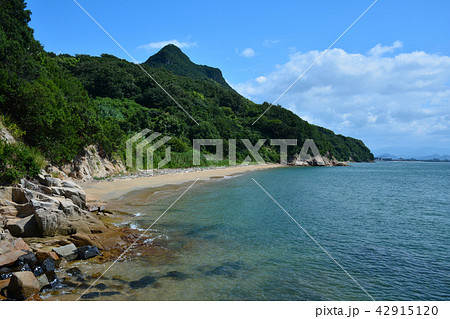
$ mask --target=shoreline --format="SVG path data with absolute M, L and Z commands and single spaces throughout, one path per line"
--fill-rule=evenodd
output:
M 278 164 L 266 164 L 262 165 L 243 165 L 235 166 L 213 167 L 197 168 L 177 169 L 155 170 L 155 175 L 132 175 L 123 177 L 115 178 L 109 180 L 91 181 L 78 183 L 87 194 L 87 202 L 92 204 L 99 203 L 106 206 L 111 200 L 116 200 L 131 192 L 144 190 L 150 188 L 157 188 L 169 186 L 174 186 L 197 180 L 201 181 L 244 173 L 256 170 L 285 167 L 284 165 Z

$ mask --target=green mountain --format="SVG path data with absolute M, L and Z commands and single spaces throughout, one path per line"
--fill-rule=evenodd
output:
M 204 65 L 198 65 L 192 62 L 187 55 L 186 55 L 176 46 L 172 44 L 168 44 L 157 53 L 149 58 L 145 63 L 147 65 L 151 67 L 157 68 L 161 67 L 177 75 L 187 76 L 193 79 L 204 80 L 212 80 L 227 88 L 231 88 L 225 80 L 220 69 Z
M 26 8 L 24 0 L 0 1 L 0 119 L 21 143 L 16 146 L 7 146 L 0 140 L 0 181 L 13 181 L 23 176 L 36 174 L 36 165 L 43 165 L 42 156 L 55 165 L 70 162 L 89 145 L 98 145 L 103 156 L 119 160 L 125 158 L 125 141 L 131 136 L 145 128 L 171 136 L 172 160 L 167 167 L 192 167 L 192 138 L 223 138 L 226 156 L 228 149 L 228 139 L 238 140 L 236 153 L 239 162 L 251 154 L 240 140 L 248 139 L 254 144 L 260 139 L 298 139 L 298 146 L 289 148 L 289 157 L 299 153 L 305 139 L 313 139 L 322 155 L 328 153 L 340 160 L 371 161 L 374 157 L 362 141 L 336 134 L 330 130 L 310 124 L 280 105 L 273 106 L 256 124 L 252 124 L 268 106 L 268 103 L 256 104 L 229 88 L 218 69 L 196 65 L 175 46 L 169 45 L 141 65 L 197 121 L 198 125 L 146 75 L 138 65 L 107 54 L 100 56 L 56 54 L 46 52 L 38 41 L 34 39 L 33 30 L 28 25 L 31 13 Z M 266 142 L 260 150 L 261 156 L 267 161 L 279 161 L 279 148 Z M 165 155 L 156 153 L 155 160 Z M 207 163 L 203 157 L 202 165 L 219 163 Z

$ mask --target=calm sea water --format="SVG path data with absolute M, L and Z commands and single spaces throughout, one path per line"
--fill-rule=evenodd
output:
M 389 163 L 355 164 L 350 167 L 312 168 L 283 168 L 252 172 L 240 176 L 205 182 L 194 186 L 158 223 L 154 232 L 161 240 L 170 239 L 168 249 L 175 253 L 171 259 L 158 262 L 137 258 L 133 261 L 119 262 L 105 275 L 105 284 L 114 275 L 120 275 L 126 280 L 144 284 L 126 285 L 120 289 L 121 294 L 106 299 L 151 300 L 369 300 L 368 295 L 337 266 L 251 179 L 258 181 L 327 252 L 377 300 L 450 300 L 450 163 L 417 163 L 391 162 Z M 184 189 L 150 204 L 143 200 L 139 203 L 129 202 L 128 211 L 138 215 L 133 221 L 133 226 L 146 229 Z

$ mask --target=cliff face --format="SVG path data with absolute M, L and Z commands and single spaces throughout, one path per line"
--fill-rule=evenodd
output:
M 62 176 L 68 176 L 68 177 L 84 181 L 89 181 L 95 178 L 104 178 L 113 175 L 125 172 L 127 167 L 119 160 L 109 160 L 106 156 L 102 156 L 97 146 L 89 146 L 82 154 L 78 156 L 70 163 L 62 166 L 60 170 L 54 167 L 48 169 L 56 172 L 63 173 Z

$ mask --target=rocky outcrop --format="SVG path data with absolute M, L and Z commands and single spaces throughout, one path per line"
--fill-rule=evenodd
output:
M 97 146 L 88 146 L 81 155 L 76 158 L 69 164 L 62 167 L 61 170 L 64 174 L 72 178 L 87 181 L 97 178 L 102 178 L 125 172 L 126 168 L 121 160 L 110 160 L 100 151 Z
M 338 161 L 332 156 L 330 160 L 330 154 L 328 154 L 324 156 L 309 156 L 309 158 L 303 159 L 301 159 L 297 156 L 291 163 L 291 165 L 296 166 L 349 166 L 347 162 L 342 162 Z
M 16 143 L 16 141 L 12 134 L 5 128 L 0 117 L 0 140 L 6 141 L 8 143 Z
M 81 187 L 71 181 L 54 178 L 46 174 L 40 174 L 36 181 L 21 180 L 21 184 L 11 187 L 7 187 L 0 191 L 2 198 L 0 201 L 0 211 L 3 219 L 2 226 L 9 230 L 12 235 L 16 237 L 26 237 L 64 235 L 79 233 L 101 232 L 105 227 L 101 221 L 94 215 L 87 210 L 86 198 L 86 194 Z

